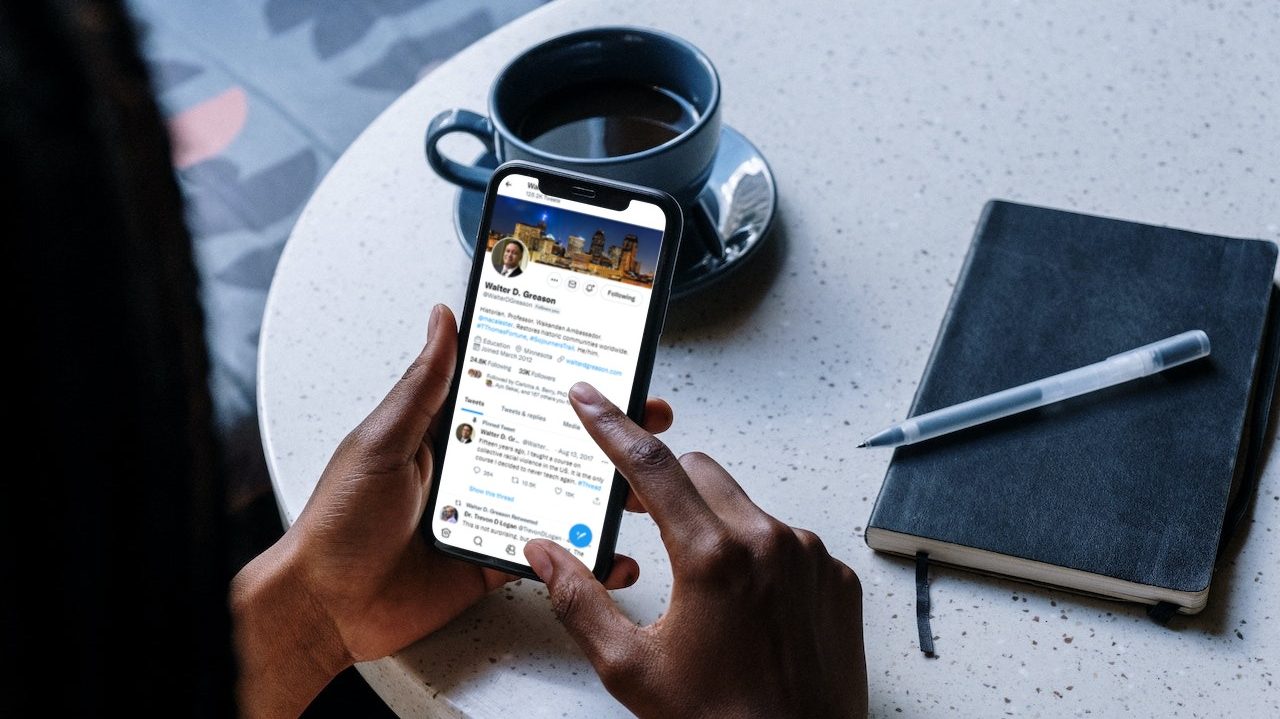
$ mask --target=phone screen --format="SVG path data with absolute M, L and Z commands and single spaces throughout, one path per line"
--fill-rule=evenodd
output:
M 583 428 L 568 401 L 568 390 L 576 381 L 588 381 L 619 407 L 626 408 L 632 393 L 667 217 L 660 206 L 633 198 L 626 209 L 614 210 L 541 193 L 537 178 L 513 173 L 500 179 L 487 222 L 487 252 L 471 314 L 463 331 L 462 364 L 431 524 L 434 535 L 441 543 L 522 565 L 525 542 L 545 537 L 566 547 L 589 567 L 595 567 L 614 477 L 614 467 Z

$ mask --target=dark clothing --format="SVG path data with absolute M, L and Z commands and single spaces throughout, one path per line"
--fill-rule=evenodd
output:
M 205 348 L 194 267 L 165 133 L 126 13 L 118 0 L 4 0 L 0 5 L 0 221 L 18 296 L 7 333 L 18 360 L 9 377 L 17 400 L 6 409 L 21 429 L 8 443 L 13 453 L 0 522 L 8 562 L 2 612 L 6 690 L 0 694 L 0 716 L 19 716 L 19 706 L 52 716 L 105 716 L 117 711 L 178 716 L 230 716 L 233 712 L 233 666 L 226 595 L 230 573 L 225 546 L 224 484 L 212 429 Z M 35 693 L 51 681 L 59 691 Z M 13 467 L 35 467 L 32 473 L 13 473 Z

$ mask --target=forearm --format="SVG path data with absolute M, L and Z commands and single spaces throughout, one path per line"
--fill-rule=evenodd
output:
M 351 663 L 337 629 L 307 591 L 291 558 L 290 537 L 287 536 L 240 571 L 232 582 L 230 601 L 234 641 L 238 662 L 237 698 L 241 715 L 247 717 L 297 717 L 330 680 Z

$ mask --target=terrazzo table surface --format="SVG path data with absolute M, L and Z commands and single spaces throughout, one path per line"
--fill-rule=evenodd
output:
M 872 715 L 881 716 L 1115 716 L 1280 716 L 1280 459 L 1272 451 L 1251 517 L 1215 576 L 1206 612 L 1161 629 L 1138 608 L 949 570 L 935 571 L 933 600 L 939 659 L 925 660 L 916 648 L 912 565 L 867 550 L 861 535 L 888 461 L 888 452 L 850 450 L 865 434 L 905 415 L 983 204 L 996 197 L 1232 236 L 1280 238 L 1280 3 L 897 2 L 717 3 L 560 0 L 501 29 L 425 77 L 370 126 L 324 179 L 289 240 L 271 290 L 261 342 L 259 402 L 264 443 L 282 513 L 296 518 L 339 439 L 375 405 L 420 347 L 432 303 L 462 304 L 468 262 L 453 234 L 454 188 L 434 175 L 423 161 L 422 136 L 429 117 L 451 106 L 482 111 L 493 74 L 515 54 L 549 36 L 584 26 L 625 23 L 656 27 L 685 37 L 706 51 L 723 77 L 723 119 L 758 144 L 776 173 L 781 207 L 771 250 L 727 285 L 673 307 L 657 360 L 652 392 L 672 401 L 678 422 L 666 438 L 676 451 L 704 450 L 724 463 L 764 508 L 789 523 L 815 530 L 862 578 Z M 402 716 L 624 716 L 554 619 L 541 585 L 527 581 L 501 590 L 438 633 L 393 657 L 359 667 L 378 693 Z M 618 546 L 642 562 L 642 580 L 614 597 L 637 621 L 650 622 L 664 610 L 671 577 L 654 525 L 644 516 L 628 516 Z M 466 139 L 444 149 L 469 158 L 479 147 Z

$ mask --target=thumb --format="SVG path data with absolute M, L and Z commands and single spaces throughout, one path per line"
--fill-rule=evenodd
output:
M 438 303 L 433 309 L 429 321 L 427 342 L 420 353 L 393 388 L 363 423 L 366 436 L 371 438 L 378 445 L 392 452 L 409 455 L 416 452 L 426 436 L 432 422 L 446 400 L 452 384 L 457 352 L 457 334 L 454 316 L 448 307 Z
M 634 640 L 636 625 L 623 615 L 602 584 L 595 578 L 584 564 L 560 546 L 548 540 L 536 539 L 525 546 L 525 556 L 533 570 L 546 584 L 555 614 L 601 675 L 624 673 L 628 657 L 639 656 L 631 644 Z

